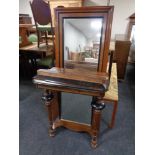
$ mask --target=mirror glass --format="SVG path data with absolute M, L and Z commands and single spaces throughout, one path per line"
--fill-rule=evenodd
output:
M 91 124 L 91 104 L 92 98 L 91 96 L 76 94 L 66 93 L 62 92 L 61 95 L 61 118 L 67 120 L 78 122 L 86 124 Z
M 63 24 L 64 38 L 64 68 L 69 68 L 74 69 L 81 70 L 97 71 L 98 66 L 98 62 L 100 50 L 101 38 L 102 31 L 104 30 L 103 23 L 104 22 L 103 18 L 64 18 Z M 104 39 L 103 37 L 102 40 Z

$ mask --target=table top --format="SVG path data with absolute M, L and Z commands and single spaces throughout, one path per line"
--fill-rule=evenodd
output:
M 31 24 L 19 24 L 19 28 L 30 28 L 34 26 Z
M 37 43 L 33 43 L 30 45 L 19 48 L 19 51 L 25 53 L 29 53 L 33 52 L 38 53 L 46 53 L 48 55 L 49 54 L 50 56 L 51 52 L 52 54 L 53 48 L 52 44 L 49 44 L 48 46 L 44 43 L 40 44 L 40 46 L 38 49 Z
M 103 93 L 107 90 L 109 82 L 108 75 L 107 73 L 97 72 L 91 72 L 91 75 L 89 71 L 81 73 L 79 70 L 73 69 L 68 69 L 54 67 L 50 69 L 41 69 L 37 71 L 37 76 L 35 76 L 33 81 L 34 83 L 42 88 L 45 87 L 50 87 L 50 89 L 54 90 L 67 92 L 84 94 L 94 96 L 100 96 L 105 94 Z
M 37 71 L 37 75 L 41 75 L 45 76 L 61 78 L 65 79 L 81 81 L 90 82 L 96 83 L 97 84 L 101 84 L 105 82 L 103 81 L 106 81 L 108 77 L 108 74 L 103 72 L 91 72 L 91 75 L 89 71 L 89 70 L 82 73 L 82 74 L 81 76 L 81 72 L 80 70 L 72 69 L 62 68 L 54 67 L 50 69 L 40 69 Z

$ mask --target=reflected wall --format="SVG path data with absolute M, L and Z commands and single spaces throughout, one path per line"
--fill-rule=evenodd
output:
M 88 69 L 93 71 L 94 70 L 96 71 L 98 67 L 98 61 L 100 50 L 101 35 L 103 30 L 103 18 L 65 18 L 63 24 L 64 22 L 64 66 L 65 68 L 80 69 Z

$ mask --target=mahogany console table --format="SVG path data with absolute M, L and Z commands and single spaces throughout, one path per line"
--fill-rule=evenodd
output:
M 42 69 L 38 70 L 37 74 L 34 78 L 33 81 L 37 86 L 39 88 L 45 89 L 45 93 L 42 98 L 45 102 L 46 107 L 47 106 L 48 110 L 49 124 L 50 122 L 49 130 L 49 134 L 50 136 L 54 136 L 55 131 L 57 127 L 63 126 L 69 129 L 76 131 L 84 131 L 90 134 L 92 138 L 91 142 L 91 146 L 96 149 L 97 143 L 97 137 L 99 133 L 101 114 L 102 109 L 105 107 L 103 100 L 104 95 L 107 89 L 109 84 L 109 80 L 108 75 L 107 73 L 97 72 L 92 72 L 90 75 L 90 72 L 84 72 L 81 76 L 81 72 L 75 69 L 67 69 L 54 67 L 51 69 L 47 69 L 49 70 Z M 92 111 L 91 124 L 85 124 L 73 121 L 68 122 L 69 120 L 62 119 L 61 116 L 60 96 L 61 92 L 66 92 L 76 94 L 80 94 L 92 96 L 92 103 L 91 101 Z
M 45 102 L 45 104 L 48 108 L 48 113 L 50 125 L 49 132 L 50 136 L 54 136 L 56 128 L 62 126 L 75 131 L 83 131 L 88 133 L 92 136 L 91 142 L 91 146 L 95 149 L 97 145 L 97 137 L 99 133 L 101 114 L 102 109 L 105 107 L 104 100 L 104 95 L 108 88 L 109 84 L 109 73 L 107 73 L 109 47 L 110 43 L 110 39 L 112 20 L 114 6 L 97 6 L 95 7 L 59 7 L 55 8 L 55 24 L 56 32 L 55 30 L 56 43 L 55 68 L 43 70 L 38 70 L 36 75 L 33 80 L 37 87 L 45 90 L 45 93 L 42 98 Z M 94 36 L 97 32 L 92 33 L 91 24 L 97 21 L 102 25 L 98 27 L 95 26 L 100 34 L 100 37 L 98 37 L 98 41 L 100 45 L 98 51 L 98 60 L 94 66 L 88 62 L 82 59 L 74 62 L 72 66 L 67 66 L 66 63 L 70 61 L 67 57 L 68 50 L 70 51 L 79 52 L 82 46 L 85 47 L 82 41 L 75 35 L 69 33 L 67 26 L 70 22 L 70 20 L 76 25 L 78 30 L 89 29 L 89 32 Z M 62 92 L 75 94 L 86 95 L 90 97 L 91 107 L 91 114 L 89 124 L 73 121 L 67 118 L 63 119 L 63 108 L 61 108 Z M 84 27 L 80 29 L 80 27 L 77 23 L 84 23 L 82 22 L 88 23 L 88 26 L 83 24 Z M 76 40 L 77 42 L 74 49 L 70 44 Z M 70 43 L 66 43 L 67 38 L 71 39 Z M 92 37 L 92 42 L 93 44 L 94 37 Z M 111 64 L 112 60 L 108 63 Z M 86 55 L 84 58 L 88 58 Z M 93 56 L 90 57 L 93 58 Z

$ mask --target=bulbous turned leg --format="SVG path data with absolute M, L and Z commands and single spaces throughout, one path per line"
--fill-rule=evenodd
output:
M 104 104 L 103 100 L 100 99 L 100 98 L 97 98 L 93 99 L 91 104 L 92 108 L 92 118 L 91 122 L 92 132 L 91 147 L 94 148 L 98 147 L 97 146 L 97 138 L 99 131 L 100 126 L 101 114 L 103 108 L 105 108 L 105 104 Z
M 51 92 L 47 91 L 46 91 L 42 97 L 42 99 L 44 102 L 48 110 L 49 125 L 49 136 L 52 137 L 55 135 L 55 130 L 53 128 L 53 123 L 52 112 L 51 108 L 52 104 L 52 99 L 53 101 L 54 96 Z

